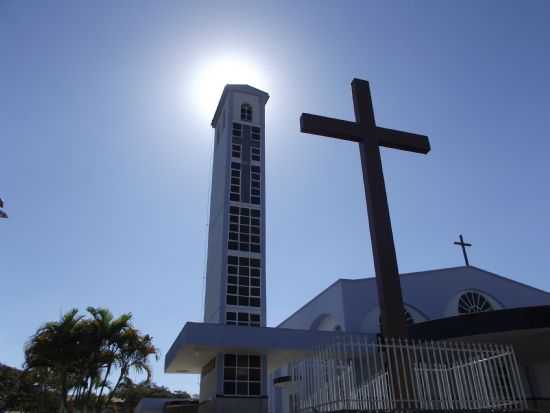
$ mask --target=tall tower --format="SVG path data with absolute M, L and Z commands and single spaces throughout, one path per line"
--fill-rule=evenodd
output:
M 265 106 L 269 97 L 267 93 L 247 85 L 226 85 L 211 124 L 215 129 L 208 243 L 204 321 L 208 323 L 222 323 L 242 328 L 262 327 L 266 325 L 265 240 Z M 205 366 L 201 375 L 201 401 L 211 406 L 204 407 L 204 411 L 265 411 L 266 382 L 265 357 L 260 354 L 233 354 L 220 353 Z

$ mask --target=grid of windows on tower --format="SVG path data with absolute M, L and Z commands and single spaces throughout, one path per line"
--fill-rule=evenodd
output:
M 251 165 L 251 175 L 250 184 L 251 188 L 250 189 L 251 197 L 250 199 L 252 204 L 256 204 L 259 205 L 261 197 L 260 196 L 260 190 L 261 186 L 260 181 L 260 167 L 255 165 Z
M 241 184 L 241 164 L 236 162 L 231 162 L 231 174 L 230 197 L 230 201 L 240 202 Z
M 261 391 L 261 357 L 256 355 L 236 354 L 224 354 L 224 385 L 223 387 L 225 395 L 252 396 L 259 396 Z
M 244 257 L 240 257 L 229 255 L 227 269 L 227 290 L 226 301 L 227 305 L 232 305 L 260 307 L 260 294 L 261 296 L 260 285 L 261 263 L 260 259 Z
M 228 249 L 233 250 L 238 250 L 248 252 L 260 253 L 260 210 L 253 208 L 240 208 L 236 206 L 230 206 L 229 217 L 229 226 Z
M 252 161 L 260 162 L 261 158 L 260 157 L 260 128 L 258 127 L 252 127 L 252 130 L 250 142 L 250 157 Z
M 241 138 L 242 134 L 242 127 L 241 125 L 237 123 L 233 123 L 232 140 L 232 158 L 236 158 L 239 159 L 241 158 L 242 140 Z
M 260 314 L 255 313 L 241 312 L 226 312 L 226 324 L 229 325 L 247 326 L 258 327 L 260 326 Z

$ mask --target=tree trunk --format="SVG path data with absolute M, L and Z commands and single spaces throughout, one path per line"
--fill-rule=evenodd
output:
M 100 409 L 101 407 L 101 398 L 103 394 L 104 389 L 106 386 L 107 380 L 110 373 L 112 367 L 112 363 L 109 363 L 108 367 L 103 380 L 101 384 L 100 392 L 98 396 L 98 400 L 97 404 Z
M 118 379 L 115 385 L 111 391 L 107 399 L 105 406 L 108 406 L 110 403 L 113 397 L 123 378 L 126 374 L 127 372 L 125 368 L 122 368 Z

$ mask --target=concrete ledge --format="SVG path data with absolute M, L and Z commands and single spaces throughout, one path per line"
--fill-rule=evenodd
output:
M 291 360 L 302 358 L 316 346 L 325 344 L 332 343 L 335 337 L 344 334 L 340 332 L 314 331 L 266 327 L 248 327 L 217 324 L 187 322 L 167 353 L 165 359 L 165 373 L 200 373 L 202 367 L 218 353 L 233 352 L 248 352 L 267 356 L 268 372 L 286 364 Z M 374 339 L 374 335 L 362 335 L 368 338 Z

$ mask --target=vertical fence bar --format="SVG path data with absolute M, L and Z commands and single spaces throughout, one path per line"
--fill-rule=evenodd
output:
M 439 362 L 439 374 L 441 383 L 442 391 L 442 407 L 447 410 L 450 409 L 449 398 L 449 388 L 447 379 L 447 375 L 446 364 L 444 359 L 443 348 L 443 343 L 438 341 L 437 343 L 437 347 Z
M 466 344 L 462 342 L 461 346 L 467 360 L 466 368 L 466 372 L 470 375 L 471 379 L 471 397 L 472 407 L 476 409 L 480 409 L 479 400 L 480 398 L 478 377 L 475 364 L 475 357 L 472 356 L 472 353 Z
M 356 343 L 354 335 L 353 338 L 354 351 L 357 351 L 359 359 L 359 377 L 357 389 L 358 391 L 358 398 L 359 402 L 358 407 L 360 409 L 365 409 L 364 400 L 364 396 L 363 392 L 364 386 L 363 387 L 364 379 L 363 366 L 362 353 L 360 344 L 358 348 L 355 347 Z
M 383 408 L 389 409 L 388 398 L 386 396 L 391 389 L 388 385 L 388 378 L 389 372 L 387 372 L 387 363 L 385 359 L 385 343 L 381 340 L 379 340 L 378 349 L 377 353 L 379 357 L 380 370 L 379 381 L 380 396 L 383 403 Z
M 406 356 L 410 367 L 411 389 L 411 409 L 419 409 L 418 402 L 419 399 L 417 390 L 418 390 L 417 376 L 415 371 L 416 365 L 415 359 L 413 359 L 414 353 L 414 340 L 405 339 L 406 351 Z
M 316 395 L 315 400 L 316 398 L 316 406 L 320 409 L 322 402 L 321 397 L 322 399 L 321 380 L 322 376 L 321 369 L 321 351 L 319 346 L 315 352 L 315 370 L 316 374 L 315 375 Z
M 344 386 L 344 395 L 343 406 L 345 410 L 349 410 L 350 400 L 350 385 L 348 371 L 349 373 L 348 364 L 348 352 L 346 339 L 342 341 L 341 352 L 342 376 L 342 382 Z
M 441 382 L 438 369 L 439 363 L 438 364 L 437 353 L 436 348 L 438 343 L 432 340 L 430 344 L 428 352 L 429 352 L 431 360 L 431 370 L 432 374 L 431 375 L 434 381 L 434 385 L 435 401 L 437 409 L 442 409 L 442 391 Z
M 378 369 L 378 354 L 376 354 L 378 350 L 378 346 L 376 342 L 371 345 L 372 349 L 372 360 L 374 367 L 374 373 L 372 381 L 372 384 L 375 396 L 376 404 L 376 409 L 380 409 L 381 407 L 382 406 L 378 403 L 381 401 L 380 393 L 377 385 Z
M 501 407 L 501 405 L 506 405 L 506 391 L 502 383 L 505 372 L 502 365 L 500 356 L 496 350 L 496 346 L 491 345 L 489 344 L 490 349 L 491 349 L 495 356 L 493 360 L 496 371 L 496 375 L 495 378 L 497 385 L 498 398 L 498 402 L 497 407 Z
M 348 408 L 353 409 L 355 397 L 354 390 L 355 392 L 355 382 L 353 378 L 353 359 L 351 355 L 351 350 L 349 340 L 346 339 L 344 348 L 346 356 L 345 358 L 346 364 L 346 375 L 348 383 L 348 391 L 349 399 Z
M 454 342 L 455 349 L 458 360 L 457 371 L 459 376 L 459 380 L 463 394 L 463 401 L 462 403 L 465 409 L 471 408 L 470 397 L 470 385 L 469 387 L 470 380 L 466 372 L 466 364 L 465 357 L 458 342 Z
M 303 409 L 308 410 L 311 406 L 311 389 L 312 391 L 311 382 L 311 369 L 310 367 L 311 361 L 308 357 L 304 361 L 304 373 L 305 387 L 305 391 L 304 389 L 305 394 L 303 398 Z
M 509 407 L 514 408 L 516 407 L 517 401 L 519 398 L 516 392 L 516 387 L 514 384 L 515 380 L 513 378 L 513 368 L 511 362 L 511 358 L 512 354 L 506 346 L 499 345 L 500 348 L 503 354 L 502 356 L 504 364 L 506 369 L 505 380 L 505 384 L 508 391 L 509 399 L 508 403 Z
M 524 389 L 523 382 L 519 366 L 515 352 L 512 345 L 508 345 L 511 356 L 511 362 L 513 370 L 517 385 L 517 389 L 520 396 L 520 403 L 521 409 L 527 409 L 528 407 L 526 400 L 525 390 Z
M 460 354 L 458 354 L 456 343 L 452 342 L 450 346 L 453 352 L 452 352 L 454 360 L 453 367 L 456 381 L 457 385 L 457 393 L 459 398 L 458 405 L 461 409 L 466 409 L 467 406 L 465 401 L 466 399 L 466 392 L 464 386 L 464 380 L 462 376 L 462 371 L 460 371 Z
M 397 361 L 396 356 L 396 349 L 395 340 L 393 337 L 385 339 L 386 349 L 386 355 L 388 367 L 388 371 L 391 375 L 390 382 L 390 389 L 397 393 L 392 399 L 398 405 L 398 409 L 402 409 L 402 380 Z M 395 387 L 395 382 L 397 382 L 397 390 Z
M 363 409 L 362 392 L 361 384 L 363 383 L 363 363 L 361 360 L 361 351 L 358 351 L 355 345 L 355 336 L 351 335 L 350 337 L 351 345 L 351 351 L 353 363 L 353 367 L 352 369 L 355 380 L 355 386 L 354 384 L 355 392 L 355 408 L 358 410 Z
M 488 401 L 488 408 L 494 408 L 498 406 L 495 402 L 498 388 L 495 376 L 494 367 L 494 357 L 496 356 L 491 349 L 490 346 L 485 343 L 481 343 L 477 345 L 481 350 L 482 354 L 481 355 L 485 369 L 486 378 L 488 393 L 487 397 Z
M 476 358 L 478 359 L 478 363 L 483 383 L 483 400 L 484 404 L 483 408 L 488 409 L 491 405 L 491 399 L 490 392 L 491 386 L 490 377 L 488 373 L 487 365 L 489 361 L 485 357 L 483 352 L 482 345 L 478 343 L 473 343 L 472 345 L 477 353 Z
M 456 354 L 458 359 L 457 372 L 459 373 L 461 388 L 463 395 L 463 405 L 465 409 L 471 408 L 470 401 L 469 379 L 465 370 L 465 363 L 464 359 L 465 359 L 463 352 L 462 352 L 458 343 L 454 341 L 454 345 L 456 350 Z
M 383 374 L 384 379 L 382 383 L 382 388 L 384 401 L 388 410 L 393 407 L 391 403 L 396 397 L 393 387 L 391 385 L 391 381 L 393 380 L 393 376 L 391 371 L 389 368 L 388 346 L 387 342 L 383 339 L 381 346 L 381 350 L 379 353 L 381 359 L 381 363 L 383 367 Z
M 334 345 L 323 347 L 322 357 L 323 361 L 322 368 L 323 379 L 322 384 L 322 401 L 321 405 L 324 411 L 330 411 L 330 408 L 333 397 L 331 395 L 330 389 L 334 376 L 331 371 L 333 366 L 332 363 L 333 359 L 330 357 L 333 357 L 334 348 L 337 344 L 332 344 Z
M 449 409 L 455 409 L 454 387 L 452 379 L 453 379 L 452 372 L 452 363 L 451 361 L 452 353 L 451 353 L 447 342 L 442 342 L 443 353 L 445 357 L 445 371 L 448 389 L 449 403 Z
M 428 402 L 428 408 L 435 409 L 434 395 L 432 389 L 432 381 L 430 378 L 430 371 L 431 360 L 429 348 L 429 341 L 424 341 L 420 349 L 420 355 L 422 358 L 422 375 L 424 378 L 425 387 L 426 391 L 426 395 Z
M 330 346 L 326 346 L 323 352 L 324 356 L 323 372 L 324 384 L 323 382 L 324 387 L 323 394 L 322 405 L 325 411 L 329 411 L 335 399 L 337 399 L 336 395 L 330 391 L 331 385 L 335 381 L 336 377 L 336 372 L 332 370 L 334 370 L 334 361 L 337 356 L 336 349 L 337 343 L 335 343 Z
M 342 402 L 345 397 L 345 391 L 344 384 L 342 378 L 342 371 L 341 360 L 342 358 L 340 350 L 341 345 L 340 340 L 337 340 L 335 347 L 335 352 L 333 362 L 333 368 L 335 371 L 334 375 L 334 379 L 336 382 L 338 389 L 338 396 L 336 400 L 330 405 L 334 405 L 334 409 L 338 409 L 341 408 Z
M 477 393 L 476 398 L 477 408 L 482 409 L 486 407 L 485 405 L 484 396 L 485 392 L 484 389 L 485 385 L 484 380 L 484 376 L 481 370 L 480 358 L 476 350 L 474 343 L 469 343 L 468 345 L 464 344 L 471 357 L 472 362 L 471 363 L 474 374 L 476 386 L 475 387 Z
M 419 363 L 417 355 L 418 350 L 417 349 L 417 343 L 414 341 L 410 341 L 410 349 L 413 355 L 414 360 L 413 365 L 413 371 L 415 380 L 416 406 L 414 406 L 415 409 L 419 409 L 423 408 L 423 398 L 421 378 L 419 372 L 420 372 Z
M 491 408 L 495 406 L 495 402 L 496 388 L 494 379 L 493 364 L 492 354 L 486 344 L 482 343 L 478 343 L 477 346 L 480 353 L 480 358 L 484 373 L 487 386 L 487 401 L 486 408 Z
M 369 409 L 373 408 L 371 402 L 373 398 L 373 394 L 371 391 L 371 376 L 372 378 L 371 372 L 370 357 L 369 344 L 366 337 L 361 340 L 364 344 L 365 350 L 365 365 L 366 369 L 365 384 L 365 390 L 366 394 L 365 395 L 367 402 L 365 408 Z
M 499 363 L 501 368 L 501 374 L 499 378 L 499 387 L 501 388 L 503 396 L 502 404 L 505 406 L 512 402 L 513 396 L 511 396 L 509 387 L 508 382 L 510 376 L 509 374 L 510 372 L 506 363 L 506 355 L 504 351 L 503 354 L 497 357 Z M 493 344 L 493 348 L 495 351 L 495 353 L 498 353 L 497 346 Z

